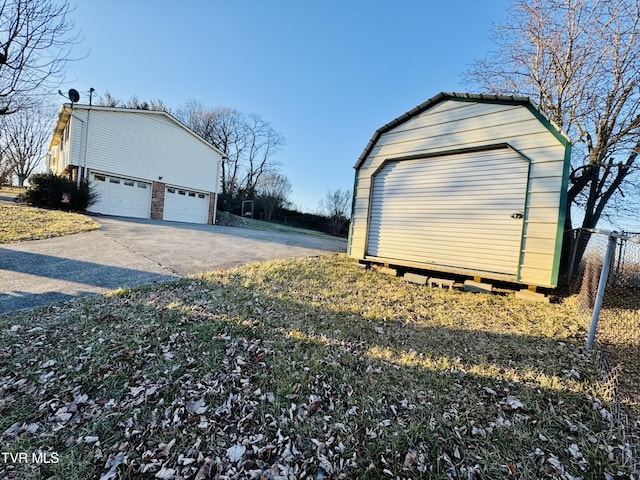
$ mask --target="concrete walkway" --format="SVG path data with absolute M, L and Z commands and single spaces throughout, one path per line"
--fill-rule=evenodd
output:
M 346 240 L 316 235 L 268 232 L 230 227 L 108 217 L 95 217 L 102 227 L 98 230 L 64 237 L 0 245 L 0 314 L 49 304 L 89 294 L 104 293 L 120 287 L 133 287 L 154 282 L 160 282 L 196 273 L 229 268 L 243 264 L 281 258 L 312 256 L 346 251 Z

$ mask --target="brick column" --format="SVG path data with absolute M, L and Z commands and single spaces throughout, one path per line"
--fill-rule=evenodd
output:
M 166 184 L 162 182 L 158 182 L 154 181 L 152 190 L 151 211 L 151 219 L 163 220 L 164 204 L 165 194 L 166 188 Z
M 208 219 L 207 223 L 209 224 L 213 224 L 215 223 L 216 213 L 216 193 L 212 192 L 210 192 L 210 198 L 208 214 Z

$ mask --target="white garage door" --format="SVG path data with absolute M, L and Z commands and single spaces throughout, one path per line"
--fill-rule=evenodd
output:
M 91 183 L 97 196 L 97 200 L 93 205 L 88 208 L 89 211 L 102 214 L 140 218 L 150 218 L 152 187 L 151 183 L 104 174 L 96 173 L 91 173 L 90 178 Z
M 164 205 L 163 220 L 193 223 L 208 223 L 209 201 L 209 194 L 173 187 L 166 187 Z
M 367 256 L 400 260 L 406 262 L 484 272 L 495 272 L 517 277 L 520 257 L 529 166 L 529 162 L 512 149 L 504 149 L 389 162 L 374 177 L 367 247 Z

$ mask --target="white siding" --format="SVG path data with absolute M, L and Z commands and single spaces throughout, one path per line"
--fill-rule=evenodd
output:
M 96 170 L 114 172 L 129 177 L 151 180 L 207 192 L 217 192 L 220 178 L 220 167 L 221 155 L 197 136 L 180 125 L 170 117 L 160 112 L 102 110 L 94 108 L 89 111 L 85 109 L 74 111 L 74 117 L 82 117 L 83 122 L 87 122 L 89 134 L 86 149 L 86 164 L 82 153 L 78 164 Z M 76 142 L 76 148 L 83 147 L 82 142 Z M 77 126 L 81 125 L 77 118 L 73 118 Z
M 83 135 L 83 120 L 79 118 L 73 120 L 65 126 L 61 135 L 62 137 L 57 145 L 51 148 L 50 152 L 52 156 L 52 172 L 58 174 L 62 174 L 66 167 L 70 165 L 78 165 L 81 158 Z
M 83 161 L 85 153 L 85 128 L 83 111 L 76 115 L 75 111 L 68 129 L 68 134 L 66 138 L 65 147 L 67 154 L 68 164 L 77 165 L 83 165 Z
M 355 197 L 350 245 L 350 255 L 356 258 L 365 258 L 369 231 L 370 203 L 372 196 L 372 177 L 384 163 L 402 157 L 426 155 L 506 143 L 531 161 L 525 211 L 519 281 L 526 284 L 548 286 L 556 285 L 553 276 L 558 244 L 558 226 L 563 188 L 565 147 L 556 137 L 527 107 L 518 104 L 462 100 L 447 98 L 408 119 L 379 136 L 356 172 Z M 503 187 L 502 182 L 496 181 L 486 185 L 487 194 L 499 193 Z M 490 241 L 478 242 L 477 249 L 490 248 Z M 450 255 L 456 256 L 457 245 L 448 245 Z M 535 251 L 528 255 L 529 246 L 535 247 Z M 447 185 L 443 179 L 442 187 L 446 191 Z

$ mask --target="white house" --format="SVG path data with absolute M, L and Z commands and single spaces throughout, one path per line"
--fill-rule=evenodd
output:
M 565 215 L 570 156 L 570 140 L 543 115 L 528 98 L 441 93 L 377 130 L 356 164 L 353 210 L 349 242 L 349 255 L 364 262 L 437 271 L 552 288 L 557 285 Z
M 97 194 L 97 200 L 88 211 L 109 215 L 159 219 L 195 223 L 214 223 L 222 159 L 224 154 L 164 111 L 157 111 L 70 104 L 66 104 L 61 107 L 49 148 L 48 167 L 51 172 L 77 179 L 88 178 Z

